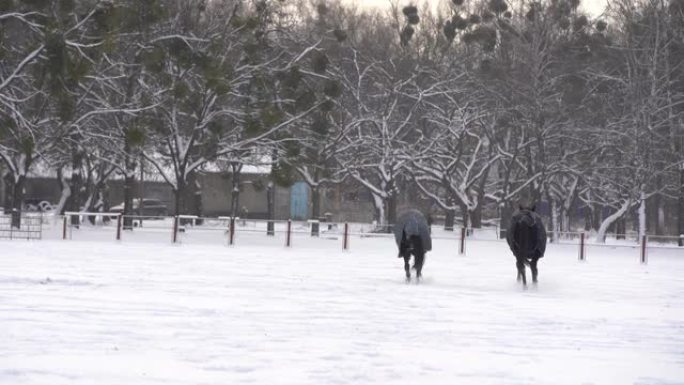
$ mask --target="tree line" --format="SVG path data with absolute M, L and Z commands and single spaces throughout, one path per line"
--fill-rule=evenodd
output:
M 592 18 L 580 9 L 578 0 L 450 0 L 435 9 L 423 4 L 395 6 L 386 11 L 361 11 L 337 0 L 0 0 L 0 158 L 8 191 L 5 208 L 13 213 L 14 226 L 20 225 L 25 178 L 37 168 L 52 170 L 62 183 L 59 211 L 102 210 L 106 183 L 114 177 L 124 178 L 124 213 L 132 213 L 134 185 L 143 162 L 174 190 L 176 213 L 201 213 L 201 188 L 197 175 L 210 166 L 232 171 L 235 183 L 244 164 L 267 163 L 272 171 L 265 186 L 272 214 L 274 187 L 304 180 L 312 190 L 313 217 L 320 216 L 320 190 L 351 180 L 371 191 L 379 223 L 392 224 L 396 218 L 397 198 L 411 185 L 446 213 L 447 223 L 459 212 L 466 226 L 481 227 L 484 205 L 495 204 L 504 226 L 521 195 L 550 204 L 549 228 L 568 232 L 573 208 L 584 207 L 586 225 L 603 239 L 610 226 L 624 227 L 626 216 L 637 213 L 640 234 L 646 234 L 647 221 L 655 234 L 664 234 L 664 207 L 677 203 L 678 233 L 684 235 L 684 0 L 611 0 L 605 14 Z M 239 189 L 235 186 L 231 206 L 235 215 Z

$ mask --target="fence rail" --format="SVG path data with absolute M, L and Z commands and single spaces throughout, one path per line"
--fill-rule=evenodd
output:
M 63 239 L 70 239 L 79 226 L 72 224 L 81 222 L 68 220 L 71 216 L 81 218 L 91 216 L 108 217 L 110 221 L 101 221 L 100 228 L 104 231 L 111 231 L 112 237 L 119 241 L 124 241 L 133 234 L 168 234 L 168 239 L 173 243 L 183 243 L 190 237 L 202 234 L 205 239 L 220 239 L 228 245 L 240 244 L 240 237 L 262 234 L 270 239 L 280 240 L 285 247 L 292 247 L 305 236 L 321 239 L 338 240 L 343 251 L 351 248 L 351 238 L 385 238 L 393 240 L 394 236 L 390 227 L 372 224 L 308 221 L 276 220 L 252 220 L 235 217 L 202 217 L 187 215 L 168 217 L 159 217 L 79 212 L 81 213 L 67 213 L 63 218 Z M 610 240 L 606 243 L 598 242 L 586 232 L 548 232 L 549 243 L 577 247 L 579 261 L 585 261 L 590 257 L 588 247 L 628 248 L 638 250 L 641 263 L 648 263 L 648 248 L 670 248 L 684 251 L 683 247 L 676 246 L 681 237 L 647 235 L 636 241 L 622 241 Z M 460 255 L 467 255 L 467 245 L 471 242 L 492 242 L 505 243 L 497 226 L 483 229 L 462 228 L 451 231 L 433 231 L 432 239 L 437 240 L 449 240 L 457 242 L 456 253 Z

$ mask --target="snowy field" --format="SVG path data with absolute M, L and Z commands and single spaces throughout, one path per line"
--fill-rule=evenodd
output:
M 340 239 L 313 239 L 297 234 L 290 249 L 283 248 L 282 236 L 239 235 L 237 245 L 191 243 L 170 245 L 168 231 L 159 234 L 160 243 L 132 242 L 132 235 L 123 234 L 127 242 L 102 241 L 89 242 L 88 232 L 74 233 L 71 241 L 0 241 L 0 384 L 86 384 L 410 384 L 621 384 L 684 384 L 684 249 L 650 249 L 648 266 L 638 264 L 638 248 L 588 247 L 588 261 L 578 263 L 576 245 L 551 245 L 540 265 L 540 285 L 523 291 L 516 283 L 514 261 L 503 242 L 469 242 L 466 256 L 457 255 L 457 240 L 437 240 L 427 260 L 421 285 L 404 283 L 403 266 L 391 239 L 352 237 L 350 251 L 342 251 Z

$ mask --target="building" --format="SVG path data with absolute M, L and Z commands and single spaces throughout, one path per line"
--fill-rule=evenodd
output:
M 374 220 L 376 212 L 371 192 L 360 184 L 351 180 L 342 184 L 323 189 L 321 193 L 321 216 L 336 222 L 360 222 L 369 223 Z M 213 217 L 230 215 L 231 193 L 233 186 L 232 173 L 217 171 L 199 173 L 198 178 L 201 188 L 202 216 Z M 311 219 L 312 211 L 311 192 L 309 187 L 304 181 L 299 181 L 288 187 L 276 186 L 275 201 L 275 219 L 282 220 L 288 219 L 303 220 Z M 267 183 L 267 174 L 254 171 L 240 173 L 239 216 L 254 219 L 267 219 L 267 192 L 264 187 Z M 25 202 L 37 202 L 46 201 L 56 206 L 61 196 L 61 183 L 56 177 L 32 176 L 25 183 Z M 157 199 L 166 204 L 169 214 L 174 215 L 175 199 L 172 188 L 165 182 L 158 180 L 145 180 L 143 184 L 137 183 L 134 196 Z M 431 208 L 429 202 L 414 189 L 410 188 L 400 198 L 397 204 L 398 210 L 417 207 L 426 212 Z M 120 177 L 108 180 L 104 198 L 110 207 L 123 203 L 124 181 Z M 10 192 L 6 188 L 6 183 L 0 182 L 0 202 L 4 202 Z

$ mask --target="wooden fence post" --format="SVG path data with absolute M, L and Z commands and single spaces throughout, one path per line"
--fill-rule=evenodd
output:
M 177 243 L 177 236 L 179 224 L 179 218 L 177 214 L 174 218 L 173 231 L 172 243 Z
M 640 260 L 642 264 L 647 264 L 647 236 L 643 234 L 641 241 L 641 251 Z
M 287 226 L 286 245 L 286 247 L 290 247 L 291 245 L 291 221 L 292 220 L 288 219 Z
M 64 215 L 63 220 L 63 240 L 66 240 L 67 238 L 67 215 Z
M 348 223 L 345 223 L 344 227 L 343 244 L 343 250 L 348 250 Z
M 122 219 L 122 215 L 119 215 L 117 218 L 117 225 L 116 240 L 119 241 L 121 240 L 121 235 Z

